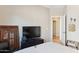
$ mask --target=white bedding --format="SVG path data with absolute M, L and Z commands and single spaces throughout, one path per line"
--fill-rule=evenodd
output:
M 73 53 L 73 52 L 77 53 L 78 51 L 78 50 L 68 47 L 58 44 L 50 42 L 46 42 L 48 43 L 39 44 L 41 45 L 34 46 L 20 50 L 15 52 L 16 53 Z

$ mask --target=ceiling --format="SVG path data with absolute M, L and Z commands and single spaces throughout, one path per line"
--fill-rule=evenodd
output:
M 42 6 L 50 9 L 57 8 L 65 8 L 65 5 L 42 5 Z

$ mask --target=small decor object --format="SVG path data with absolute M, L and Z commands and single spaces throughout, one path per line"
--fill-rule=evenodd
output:
M 76 29 L 75 26 L 76 28 L 75 24 L 69 24 L 69 31 L 72 32 L 76 31 Z
M 68 26 L 69 29 L 67 29 L 71 32 L 72 32 L 76 31 L 76 27 L 75 22 L 76 22 L 76 18 L 72 19 L 74 18 L 69 19 L 71 20 L 69 25 Z

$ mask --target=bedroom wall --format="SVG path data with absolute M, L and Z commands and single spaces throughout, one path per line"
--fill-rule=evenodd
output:
M 50 11 L 50 15 L 55 16 L 63 16 L 64 12 L 62 8 L 57 9 L 59 8 L 51 8 Z
M 67 32 L 67 38 L 68 40 L 79 41 L 79 5 L 69 5 L 71 6 L 67 6 L 67 12 L 66 10 L 67 16 L 67 30 L 68 34 Z M 76 27 L 76 31 L 74 32 L 72 32 L 68 31 L 68 25 L 70 24 L 70 20 L 71 16 L 72 18 L 76 18 L 76 22 L 75 23 Z
M 3 25 L 18 25 L 20 30 L 19 29 L 20 37 L 20 41 L 22 37 L 22 26 L 41 26 L 41 37 L 45 39 L 46 42 L 51 40 L 50 37 L 50 28 L 48 27 L 50 27 L 49 23 L 50 23 L 49 19 L 50 21 L 49 14 L 49 9 L 45 8 L 41 6 L 0 6 L 0 24 Z

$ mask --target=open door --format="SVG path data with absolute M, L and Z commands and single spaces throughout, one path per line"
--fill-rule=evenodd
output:
M 67 36 L 66 35 L 67 33 L 66 28 L 67 30 L 66 26 L 67 22 L 66 21 L 66 16 L 61 16 L 60 19 L 60 35 L 61 43 L 65 45 L 66 40 Z
M 60 43 L 62 43 L 64 46 L 66 41 L 67 35 L 66 36 L 67 33 L 66 28 L 67 30 L 66 26 L 67 22 L 66 21 L 66 16 L 55 16 L 51 19 L 53 19 L 53 25 L 52 23 L 53 27 L 53 42 Z

